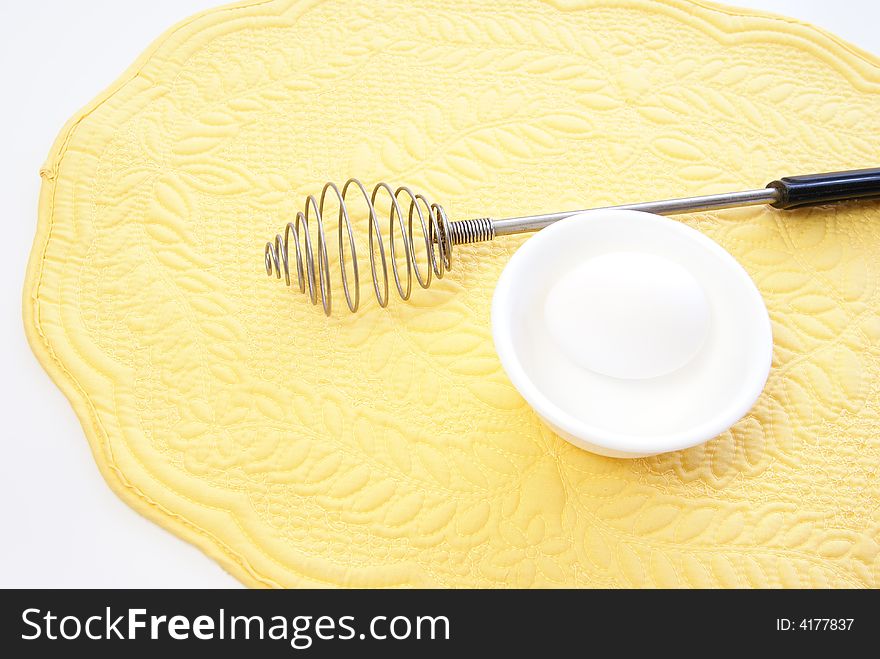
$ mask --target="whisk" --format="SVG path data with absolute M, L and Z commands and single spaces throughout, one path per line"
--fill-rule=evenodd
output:
M 375 295 L 380 307 L 386 307 L 389 301 L 389 262 L 397 291 L 403 300 L 410 299 L 414 275 L 421 288 L 428 288 L 434 276 L 441 279 L 452 266 L 453 246 L 490 240 L 500 236 L 537 231 L 584 210 L 576 210 L 501 219 L 486 217 L 451 222 L 443 207 L 405 186 L 394 188 L 386 182 L 377 183 L 370 194 L 359 180 L 351 178 L 340 188 L 332 182 L 325 185 L 319 197 L 308 195 L 305 206 L 274 240 L 266 243 L 264 253 L 266 273 L 291 284 L 291 245 L 295 249 L 296 280 L 301 292 L 307 292 L 312 305 L 320 299 L 326 316 L 331 314 L 332 306 L 329 248 L 325 225 L 325 210 L 331 202 L 337 204 L 338 261 L 343 292 L 350 312 L 356 312 L 360 303 L 360 273 L 354 232 L 348 206 L 350 192 L 363 198 L 367 216 L 370 267 Z M 634 210 L 663 215 L 705 211 L 752 205 L 767 204 L 779 209 L 790 209 L 832 202 L 880 197 L 880 168 L 865 169 L 779 178 L 759 189 L 603 207 L 607 210 Z M 376 205 L 381 196 L 388 205 L 388 254 L 386 250 Z M 426 255 L 421 267 L 416 256 L 416 245 L 423 241 Z M 315 241 L 310 234 L 310 222 L 314 223 Z M 405 277 L 401 272 L 405 262 Z

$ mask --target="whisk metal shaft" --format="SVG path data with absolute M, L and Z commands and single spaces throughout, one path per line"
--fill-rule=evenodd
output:
M 753 190 L 637 203 L 604 207 L 600 210 L 634 210 L 663 215 L 669 215 L 772 203 L 778 199 L 778 191 L 773 188 L 762 188 Z M 540 230 L 560 220 L 583 211 L 567 211 L 562 212 L 502 219 L 493 221 L 494 232 L 496 236 L 516 234 Z
M 449 228 L 451 241 L 455 244 L 464 244 L 491 240 L 498 236 L 511 235 L 538 231 L 558 221 L 587 210 L 635 210 L 662 215 L 669 215 L 692 212 L 698 212 L 751 205 L 772 204 L 778 200 L 779 193 L 774 187 L 743 191 L 611 206 L 591 209 L 568 211 L 500 219 L 480 218 L 450 222 Z

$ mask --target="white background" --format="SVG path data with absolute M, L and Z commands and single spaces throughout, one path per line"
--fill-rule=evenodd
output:
M 0 411 L 3 425 L 0 479 L 0 587 L 233 587 L 239 583 L 192 547 L 132 511 L 111 492 L 97 470 L 81 428 L 69 404 L 38 364 L 24 338 L 21 313 L 23 279 L 35 229 L 40 168 L 57 134 L 67 119 L 114 81 L 143 50 L 168 27 L 194 13 L 218 4 L 216 0 L 59 0 L 36 2 L 0 0 L 0 73 L 5 97 L 0 99 L 0 177 L 3 209 L 0 302 L 0 333 L 4 350 L 0 380 Z M 875 0 L 738 0 L 738 5 L 759 8 L 812 22 L 871 52 L 880 53 L 880 3 Z

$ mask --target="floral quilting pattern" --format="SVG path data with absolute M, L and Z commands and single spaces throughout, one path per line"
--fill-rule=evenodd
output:
M 65 128 L 44 169 L 39 229 L 29 270 L 24 313 L 34 351 L 73 402 L 107 480 L 131 505 L 195 543 L 250 585 L 507 586 L 879 586 L 880 308 L 878 205 L 847 205 L 784 214 L 763 208 L 683 217 L 732 252 L 753 276 L 771 311 L 775 344 L 772 375 L 756 407 L 727 433 L 695 449 L 636 461 L 609 460 L 575 449 L 545 429 L 507 381 L 493 352 L 488 316 L 493 284 L 522 237 L 458 248 L 450 275 L 383 310 L 370 300 L 356 316 L 338 311 L 330 318 L 263 272 L 262 246 L 326 180 L 387 180 L 427 192 L 456 217 L 509 215 L 755 187 L 779 175 L 876 165 L 880 124 L 879 63 L 807 25 L 675 0 L 660 2 L 399 2 L 324 2 L 254 2 L 222 8 L 187 21 L 165 35 L 118 82 Z

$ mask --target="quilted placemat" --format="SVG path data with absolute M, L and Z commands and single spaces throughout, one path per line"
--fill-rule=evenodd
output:
M 65 126 L 44 166 L 39 220 L 24 296 L 25 326 L 37 357 L 75 406 L 105 479 L 129 505 L 202 549 L 248 585 L 269 586 L 879 586 L 880 420 L 880 206 L 866 203 L 783 213 L 761 208 L 682 217 L 731 251 L 755 278 L 772 315 L 776 353 L 766 390 L 750 414 L 726 433 L 698 449 L 633 461 L 606 459 L 576 449 L 546 430 L 504 377 L 491 345 L 490 296 L 501 269 L 523 237 L 458 249 L 452 273 L 429 289 L 379 310 L 364 281 L 363 308 L 356 316 L 336 310 L 331 318 L 264 272 L 263 246 L 326 181 L 387 180 L 427 192 L 456 218 L 509 215 L 758 187 L 778 176 L 877 165 L 880 130 L 880 68 L 876 59 L 815 28 L 794 21 L 699 3 L 590 0 L 471 2 L 385 0 L 370 2 L 246 2 L 198 15 L 167 32 L 111 87 Z

